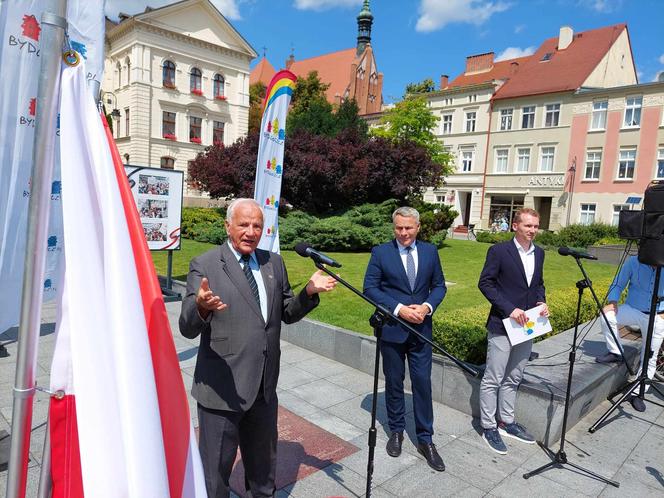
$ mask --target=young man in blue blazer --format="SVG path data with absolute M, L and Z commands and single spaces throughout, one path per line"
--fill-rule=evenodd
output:
M 502 319 L 510 317 L 523 326 L 528 321 L 524 311 L 543 304 L 542 316 L 548 316 L 543 278 L 544 251 L 532 242 L 539 228 L 539 214 L 531 208 L 523 208 L 516 212 L 512 226 L 515 233 L 514 239 L 494 245 L 488 250 L 484 267 L 477 286 L 492 305 L 487 322 L 488 342 L 486 367 L 480 388 L 480 409 L 484 440 L 493 451 L 500 454 L 507 454 L 507 448 L 501 436 L 515 439 L 528 444 L 534 444 L 535 440 L 524 427 L 515 422 L 515 404 L 517 392 L 523 376 L 523 371 L 531 353 L 532 340 L 511 347 Z
M 419 213 L 414 208 L 401 207 L 392 214 L 395 240 L 374 247 L 366 272 L 364 282 L 364 291 L 369 297 L 412 325 L 419 332 L 429 340 L 432 336 L 432 315 L 445 296 L 446 288 L 442 269 L 437 249 L 434 245 L 416 240 L 420 230 Z M 406 357 L 408 361 L 413 397 L 413 406 L 418 447 L 418 452 L 425 457 L 429 466 L 438 471 L 443 471 L 445 466 L 432 441 L 433 429 L 433 413 L 431 387 L 432 347 L 399 325 L 386 325 L 383 329 L 381 344 L 388 424 L 391 434 L 385 449 L 390 456 L 398 457 L 401 453 L 405 420 L 404 383 Z

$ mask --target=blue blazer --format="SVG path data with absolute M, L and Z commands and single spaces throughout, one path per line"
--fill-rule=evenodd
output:
M 434 245 L 417 240 L 416 244 L 418 257 L 418 267 L 415 288 L 411 291 L 407 275 L 400 256 L 396 239 L 373 248 L 364 279 L 364 291 L 366 295 L 392 312 L 399 303 L 405 305 L 429 303 L 434 311 L 442 301 L 446 293 L 445 281 L 437 249 Z M 399 325 L 385 325 L 383 330 L 382 340 L 397 343 L 402 343 L 406 341 L 409 335 L 408 331 Z M 432 316 L 428 315 L 421 324 L 413 324 L 414 328 L 427 338 L 431 339 L 432 333 Z
M 502 320 L 508 317 L 516 307 L 525 310 L 535 307 L 537 302 L 546 302 L 545 289 L 543 281 L 544 250 L 535 245 L 535 267 L 530 286 L 528 284 L 522 262 L 513 239 L 491 246 L 487 253 L 484 267 L 481 273 L 478 286 L 482 293 L 492 305 L 486 326 L 489 331 L 500 334 L 506 334 Z

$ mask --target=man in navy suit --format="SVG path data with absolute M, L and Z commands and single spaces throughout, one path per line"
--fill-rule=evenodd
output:
M 488 343 L 486 367 L 480 388 L 481 425 L 484 431 L 483 438 L 492 450 L 500 454 L 507 454 L 507 448 L 500 435 L 533 445 L 535 441 L 524 427 L 514 421 L 516 395 L 523 376 L 523 371 L 531 353 L 532 340 L 511 347 L 502 319 L 511 317 L 521 325 L 525 325 L 527 321 L 525 311 L 538 305 L 543 305 L 541 316 L 548 316 L 549 312 L 545 302 L 545 290 L 543 280 L 544 251 L 532 242 L 539 228 L 539 214 L 534 209 L 522 208 L 515 215 L 512 227 L 515 232 L 515 239 L 494 245 L 489 248 L 478 285 L 481 292 L 491 302 L 491 310 L 487 321 Z
M 445 296 L 446 288 L 438 251 L 434 245 L 416 240 L 420 227 L 418 210 L 408 207 L 400 207 L 392 215 L 395 239 L 387 243 L 374 247 L 364 279 L 364 291 L 369 297 L 412 325 L 419 332 L 429 340 L 432 336 L 432 315 Z M 413 397 L 413 404 L 418 450 L 434 470 L 443 471 L 445 466 L 432 441 L 433 429 L 433 413 L 431 387 L 432 350 L 430 345 L 422 341 L 399 325 L 386 325 L 383 329 L 381 348 L 386 389 L 386 404 L 391 435 L 386 446 L 387 453 L 394 457 L 400 456 L 405 424 L 404 380 L 405 374 L 405 357 L 408 361 Z

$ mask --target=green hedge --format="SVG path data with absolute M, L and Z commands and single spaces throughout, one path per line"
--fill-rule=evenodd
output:
M 539 232 L 535 240 L 539 245 L 552 247 L 567 246 L 577 248 L 586 248 L 592 245 L 618 244 L 625 243 L 618 236 L 618 231 L 616 226 L 600 223 L 596 223 L 588 225 L 573 224 L 563 228 L 557 232 L 546 231 L 544 230 Z M 509 240 L 514 236 L 513 232 L 500 232 L 494 233 L 481 231 L 477 233 L 477 241 L 492 244 Z
M 391 214 L 399 205 L 396 200 L 389 200 L 379 204 L 366 204 L 355 207 L 337 215 L 321 218 L 299 211 L 293 211 L 279 217 L 279 230 L 280 244 L 283 249 L 293 249 L 298 242 L 307 241 L 319 250 L 342 252 L 368 251 L 373 247 L 393 238 Z M 208 208 L 184 208 L 181 235 L 200 242 L 221 243 L 226 239 L 224 224 L 224 210 Z M 448 207 L 419 202 L 416 206 L 420 212 L 422 228 L 419 238 L 433 243 L 438 247 L 442 247 L 447 231 L 457 213 Z
M 437 312 L 433 320 L 433 340 L 453 355 L 473 364 L 485 364 L 487 343 L 485 325 L 488 315 L 490 305 L 486 302 L 475 307 L 456 310 Z M 574 326 L 576 313 L 577 293 L 576 286 L 566 289 L 561 289 L 548 293 L 547 301 L 551 314 L 552 333 L 535 340 L 536 342 L 545 338 L 567 330 Z M 597 309 L 590 293 L 586 290 L 581 307 L 581 323 L 594 319 L 597 313 Z M 594 282 L 594 288 L 600 300 L 606 295 L 610 280 Z

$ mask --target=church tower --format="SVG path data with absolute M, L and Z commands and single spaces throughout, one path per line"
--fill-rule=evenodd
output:
M 371 13 L 369 5 L 369 0 L 364 0 L 363 6 L 361 11 L 357 17 L 358 28 L 357 45 L 357 50 L 356 52 L 359 57 L 364 51 L 367 44 L 370 44 L 371 38 L 371 31 L 373 20 L 373 16 Z

